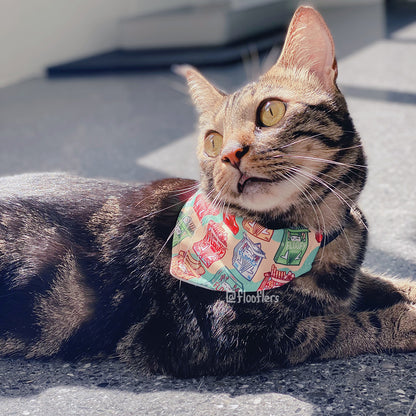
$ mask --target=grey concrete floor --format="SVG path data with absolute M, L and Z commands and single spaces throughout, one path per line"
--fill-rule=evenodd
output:
M 0 414 L 5 415 L 236 415 L 415 415 L 416 354 L 358 357 L 354 359 L 311 364 L 251 377 L 205 378 L 184 381 L 161 377 L 143 378 L 116 361 L 71 364 L 59 362 L 40 363 L 17 360 L 0 360 Z M 141 182 L 167 176 L 199 177 L 194 153 L 195 141 L 194 134 L 195 116 L 182 81 L 167 71 L 142 74 L 46 80 L 33 79 L 0 90 L 0 175 L 45 171 L 65 171 L 89 177 L 103 177 L 132 182 Z M 409 12 L 392 22 L 386 37 L 349 52 L 339 60 L 339 84 L 345 94 L 368 156 L 370 173 L 368 183 L 361 199 L 361 205 L 370 222 L 370 246 L 365 262 L 366 266 L 378 272 L 402 277 L 416 278 L 416 163 L 416 21 Z M 226 91 L 232 91 L 248 79 L 242 64 L 205 70 L 205 75 Z

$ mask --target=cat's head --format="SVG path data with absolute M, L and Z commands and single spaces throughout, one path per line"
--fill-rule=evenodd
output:
M 274 66 L 256 81 L 229 95 L 217 89 L 192 67 L 183 66 L 178 70 L 187 79 L 193 101 L 199 113 L 200 134 L 198 152 L 201 169 L 201 187 L 210 199 L 219 202 L 236 214 L 254 217 L 293 217 L 292 222 L 307 222 L 303 217 L 308 210 L 316 218 L 316 209 L 322 214 L 337 217 L 339 209 L 346 208 L 354 203 L 365 182 L 365 160 L 360 143 L 350 118 L 344 98 L 336 86 L 337 68 L 332 37 L 321 15 L 311 7 L 300 7 L 293 16 L 280 58 Z

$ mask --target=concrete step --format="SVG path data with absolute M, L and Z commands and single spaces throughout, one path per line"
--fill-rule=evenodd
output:
M 202 47 L 224 45 L 240 40 L 252 37 L 279 27 L 287 23 L 296 6 L 292 0 L 279 0 L 272 2 L 262 2 L 256 5 L 245 4 L 244 8 L 236 2 L 215 2 L 208 5 L 190 6 L 160 11 L 155 13 L 122 19 L 119 25 L 119 47 L 124 49 L 178 48 L 198 46 Z

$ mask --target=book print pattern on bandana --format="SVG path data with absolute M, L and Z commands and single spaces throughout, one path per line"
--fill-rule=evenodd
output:
M 192 284 L 219 291 L 237 291 L 252 292 L 272 289 L 285 284 L 309 271 L 320 246 L 321 234 L 304 227 L 298 227 L 274 230 L 268 229 L 253 221 L 221 212 L 210 204 L 201 191 L 199 191 L 186 202 L 178 218 L 173 237 L 171 266 L 170 271 L 174 277 Z

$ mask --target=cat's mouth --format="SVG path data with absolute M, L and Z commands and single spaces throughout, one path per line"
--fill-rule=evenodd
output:
M 251 177 L 244 174 L 242 174 L 238 182 L 237 187 L 239 194 L 243 193 L 244 189 L 248 184 L 255 183 L 268 183 L 272 182 L 272 180 L 265 178 L 255 177 Z

